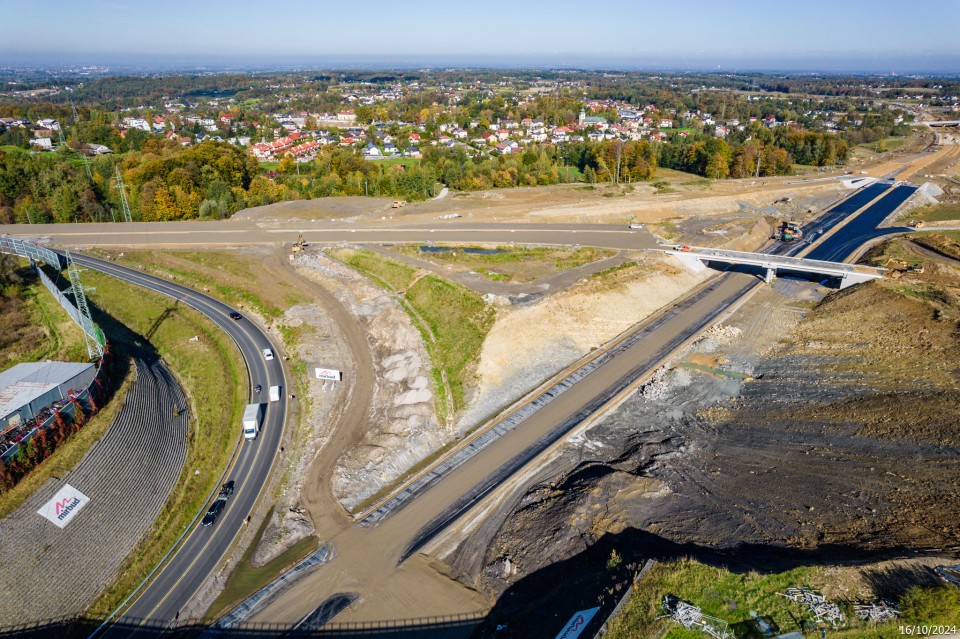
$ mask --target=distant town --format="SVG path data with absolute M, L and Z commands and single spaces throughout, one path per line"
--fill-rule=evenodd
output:
M 434 72 L 336 72 L 301 74 L 93 77 L 74 74 L 69 82 L 8 80 L 0 97 L 0 147 L 74 159 L 65 170 L 88 184 L 71 181 L 73 194 L 55 205 L 51 193 L 7 189 L 0 203 L 0 221 L 101 220 L 122 210 L 118 190 L 103 186 L 120 174 L 135 217 L 147 220 L 226 215 L 251 204 L 330 195 L 383 195 L 417 200 L 432 196 L 439 183 L 463 191 L 574 182 L 627 184 L 655 178 L 657 167 L 687 171 L 711 179 L 790 174 L 795 168 L 844 165 L 853 146 L 873 143 L 881 153 L 888 138 L 902 136 L 920 111 L 933 109 L 948 115 L 960 111 L 959 85 L 926 78 L 830 78 L 727 74 L 660 75 L 635 73 L 438 71 Z M 243 167 L 229 175 L 197 174 L 172 185 L 167 170 L 145 175 L 144 156 L 160 156 L 169 170 L 198 160 L 186 150 L 210 142 L 236 149 L 230 161 Z M 221 146 L 212 156 L 228 153 Z

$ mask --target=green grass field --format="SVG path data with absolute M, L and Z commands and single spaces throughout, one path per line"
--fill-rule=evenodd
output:
M 417 281 L 407 292 L 405 298 L 428 325 L 434 340 L 424 340 L 434 366 L 445 371 L 453 403 L 452 409 L 455 413 L 465 407 L 465 387 L 469 381 L 471 364 L 478 358 L 483 342 L 495 319 L 495 313 L 478 294 L 460 285 L 432 276 L 425 276 Z
M 703 613 L 726 621 L 737 634 L 738 639 L 745 639 L 748 635 L 744 626 L 736 626 L 751 618 L 751 612 L 774 618 L 782 633 L 803 630 L 818 634 L 809 611 L 799 604 L 779 595 L 791 587 L 809 587 L 825 593 L 837 581 L 837 571 L 823 567 L 801 567 L 778 573 L 735 573 L 725 569 L 705 565 L 690 559 L 683 559 L 675 562 L 656 565 L 638 585 L 631 600 L 609 625 L 608 639 L 645 639 L 649 637 L 663 637 L 667 639 L 702 639 L 706 636 L 698 631 L 687 630 L 672 620 L 655 618 L 663 613 L 660 607 L 663 596 L 669 594 L 701 608 Z M 953 624 L 960 623 L 960 589 L 949 586 L 925 589 L 917 587 L 906 592 L 899 602 L 903 613 L 902 619 L 878 625 L 868 624 L 856 618 L 844 602 L 836 599 L 847 619 L 846 625 L 839 629 L 827 628 L 831 637 L 845 639 L 885 638 L 899 636 L 898 623 L 924 623 Z
M 350 249 L 329 250 L 330 255 L 363 273 L 375 281 L 381 287 L 400 292 L 404 291 L 414 282 L 416 269 L 407 265 L 384 257 L 371 251 Z
M 528 282 L 612 256 L 614 251 L 585 247 L 575 249 L 511 246 L 497 246 L 500 253 L 484 254 L 464 251 L 463 249 L 479 249 L 483 247 L 467 246 L 455 246 L 451 251 L 425 252 L 421 250 L 420 245 L 398 245 L 392 249 L 399 253 L 442 264 L 457 264 L 481 274 L 491 280 L 509 282 Z
M 392 157 L 380 160 L 376 160 L 377 164 L 390 165 L 417 166 L 422 160 L 416 158 Z
M 263 318 L 274 319 L 283 315 L 283 309 L 274 295 L 262 295 L 257 289 L 256 265 L 241 254 L 224 251 L 214 253 L 199 251 L 126 251 L 123 258 L 116 261 L 128 265 L 132 264 L 145 267 L 150 272 L 165 278 L 183 281 L 189 285 L 204 284 L 216 297 L 233 306 L 243 305 L 254 308 Z M 215 277 L 202 270 L 214 268 L 219 272 Z M 102 250 L 91 252 L 101 257 L 106 254 Z M 186 261 L 193 264 L 186 266 L 175 261 Z M 287 287 L 285 283 L 278 283 L 279 288 Z
M 920 220 L 927 222 L 947 221 L 960 220 L 960 203 L 943 204 L 928 206 L 912 211 L 907 219 L 912 220 Z

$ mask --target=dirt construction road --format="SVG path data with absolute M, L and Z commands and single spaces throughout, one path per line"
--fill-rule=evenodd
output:
M 255 617 L 254 621 L 293 622 L 305 616 L 329 596 L 344 592 L 359 592 L 365 602 L 338 616 L 338 620 L 376 620 L 410 616 L 410 611 L 417 611 L 417 616 L 457 610 L 456 601 L 462 602 L 461 612 L 480 610 L 487 605 L 482 596 L 436 572 L 426 581 L 422 570 L 413 572 L 413 566 L 428 560 L 420 554 L 398 567 L 398 562 L 421 529 L 521 451 L 529 447 L 568 417 L 582 412 L 591 413 L 595 398 L 645 364 L 654 364 L 688 335 L 713 317 L 716 307 L 739 297 L 746 287 L 754 285 L 757 279 L 747 275 L 734 274 L 711 284 L 697 300 L 684 309 L 653 319 L 657 332 L 648 339 L 640 340 L 621 356 L 614 358 L 530 417 L 519 427 L 504 436 L 376 528 L 345 527 L 327 540 L 336 547 L 337 557 L 304 579 Z M 408 574 L 416 574 L 416 581 L 407 583 Z

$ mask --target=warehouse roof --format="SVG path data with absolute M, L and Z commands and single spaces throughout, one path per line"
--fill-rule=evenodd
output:
M 85 363 L 47 361 L 43 362 L 18 364 L 0 374 L 0 418 L 6 417 L 58 385 L 67 382 L 94 365 L 93 363 Z

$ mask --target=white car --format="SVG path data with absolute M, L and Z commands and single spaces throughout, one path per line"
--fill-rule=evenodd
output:
M 265 348 L 262 352 L 265 360 L 269 361 L 274 359 L 273 351 L 269 348 Z

